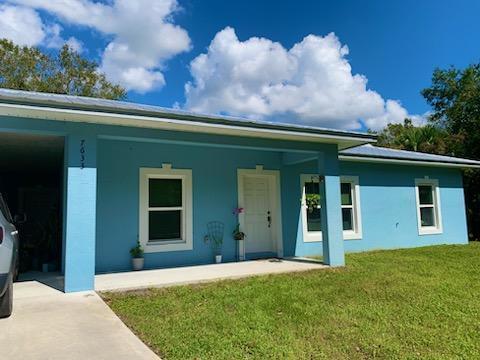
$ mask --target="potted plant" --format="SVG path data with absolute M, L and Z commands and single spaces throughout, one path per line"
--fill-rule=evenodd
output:
M 241 241 L 239 240 L 244 240 L 246 235 L 245 234 L 245 233 L 240 230 L 240 225 L 238 222 L 235 228 L 232 233 L 234 240 Z
M 310 213 L 312 213 L 314 209 L 318 209 L 318 208 L 320 204 L 320 195 L 318 194 L 306 194 L 305 199 L 306 205 L 309 212 Z
M 240 230 L 240 223 L 237 222 L 237 224 L 232 233 L 233 238 L 238 241 L 246 239 L 245 238 L 245 233 Z M 237 218 L 238 221 L 238 216 L 244 212 L 244 208 L 240 207 L 236 207 L 237 208 L 234 208 L 233 213 Z
M 144 266 L 144 251 L 139 241 L 137 239 L 137 243 L 136 246 L 130 249 L 130 253 L 132 257 L 132 267 L 134 271 L 142 270 Z

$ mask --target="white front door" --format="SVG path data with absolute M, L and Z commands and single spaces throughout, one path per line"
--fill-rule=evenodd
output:
M 272 234 L 272 218 L 273 214 L 272 203 L 272 191 L 271 187 L 273 186 L 271 177 L 258 175 L 243 175 L 244 217 L 244 231 L 246 234 L 244 251 L 246 255 L 251 254 L 262 254 L 276 252 L 274 241 Z

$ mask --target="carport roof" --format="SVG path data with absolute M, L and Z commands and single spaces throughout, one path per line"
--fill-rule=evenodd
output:
M 66 121 L 76 121 L 114 125 L 132 126 L 172 130 L 211 133 L 302 141 L 310 141 L 337 144 L 342 149 L 376 141 L 375 135 L 360 132 L 348 131 L 279 122 L 271 122 L 238 117 L 203 114 L 199 114 L 187 111 L 121 101 L 66 95 L 4 89 L 0 89 L 0 114 L 18 116 L 29 116 L 42 117 L 48 119 Z

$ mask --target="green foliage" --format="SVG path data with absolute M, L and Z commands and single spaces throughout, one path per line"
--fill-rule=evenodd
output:
M 308 209 L 310 213 L 320 205 L 320 194 L 308 194 L 308 192 L 305 196 L 305 201 Z
M 130 249 L 130 253 L 133 259 L 134 258 L 143 258 L 144 256 L 144 251 L 139 241 L 137 239 L 137 243 L 136 246 Z
M 405 119 L 403 124 L 390 124 L 378 134 L 378 145 L 399 149 L 455 156 L 462 141 L 463 137 L 451 135 L 444 129 L 438 126 L 432 124 L 428 124 L 423 126 L 413 126 L 411 119 Z
M 480 344 L 478 340 L 480 305 L 479 299 L 480 243 L 458 246 L 440 246 L 347 255 L 347 267 L 340 269 L 324 269 L 300 273 L 266 276 L 196 285 L 132 292 L 103 294 L 109 305 L 137 335 L 164 359 L 438 359 L 480 359 Z
M 244 239 L 246 236 L 246 234 L 240 230 L 240 225 L 238 222 L 232 233 L 233 238 L 236 240 L 244 240 Z
M 10 40 L 0 39 L 0 87 L 11 89 L 73 95 L 119 100 L 126 98 L 126 91 L 121 86 L 110 83 L 103 74 L 98 72 L 98 64 L 82 57 L 66 45 L 55 56 L 41 52 L 37 47 L 23 47 L 13 44 Z
M 452 137 L 456 137 L 462 140 L 456 143 L 455 154 L 463 157 L 480 160 L 480 64 L 473 64 L 462 70 L 451 67 L 445 70 L 437 69 L 433 73 L 431 86 L 423 90 L 422 94 L 433 109 L 430 119 L 432 123 L 443 128 Z M 470 237 L 474 239 L 480 239 L 480 191 L 480 172 L 476 170 L 467 170 L 464 179 Z
M 205 243 L 210 243 L 213 249 L 216 254 L 220 254 L 221 248 L 223 244 L 223 237 L 211 235 L 206 235 L 204 238 Z

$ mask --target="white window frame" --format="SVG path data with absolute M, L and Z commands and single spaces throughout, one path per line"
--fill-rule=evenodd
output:
M 193 248 L 193 225 L 192 214 L 193 210 L 192 201 L 192 169 L 172 169 L 170 164 L 162 164 L 162 168 L 140 168 L 139 191 L 139 240 L 144 249 L 145 253 L 192 250 Z M 149 241 L 149 211 L 154 210 L 182 210 L 181 225 L 181 239 L 164 240 L 156 242 Z M 156 208 L 149 208 L 149 179 L 182 179 L 182 207 Z
M 345 207 L 353 208 L 353 230 L 343 230 L 343 236 L 344 240 L 357 240 L 362 239 L 362 227 L 360 201 L 360 189 L 358 176 L 340 176 L 340 183 L 350 183 L 352 191 L 352 205 L 344 206 L 340 204 L 342 208 Z M 301 216 L 303 235 L 303 242 L 318 242 L 322 241 L 322 231 L 308 231 L 306 211 L 307 205 L 306 206 L 305 182 L 312 182 L 312 178 L 318 178 L 319 174 L 301 174 L 300 178 L 301 194 Z
M 440 192 L 439 183 L 437 179 L 422 178 L 424 179 L 415 179 L 415 193 L 416 199 L 417 219 L 418 231 L 419 235 L 439 234 L 443 233 L 443 229 L 441 211 Z M 421 205 L 419 195 L 419 186 L 431 186 L 433 195 L 433 202 L 434 216 L 435 226 L 421 226 L 421 214 L 420 209 L 423 207 L 433 207 L 430 205 Z
M 353 226 L 352 230 L 343 230 L 343 236 L 345 240 L 362 239 L 362 225 L 360 203 L 360 189 L 359 180 L 358 176 L 341 176 L 340 181 L 342 183 L 350 183 L 351 187 L 352 195 L 351 193 L 352 201 L 352 205 L 341 205 L 341 208 L 352 208 Z M 342 228 L 343 226 L 343 213 L 342 215 Z

